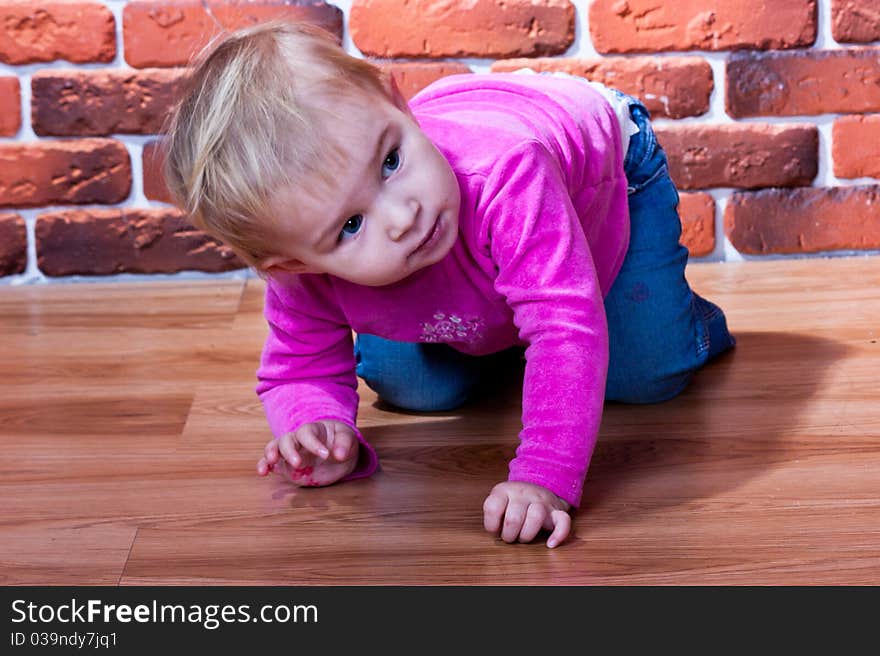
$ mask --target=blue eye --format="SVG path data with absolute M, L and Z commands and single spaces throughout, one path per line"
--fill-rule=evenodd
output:
M 345 223 L 337 241 L 342 241 L 346 235 L 352 236 L 358 234 L 362 226 L 364 218 L 362 215 L 358 214 L 349 218 Z
M 390 152 L 383 163 L 383 176 L 387 168 L 389 170 L 388 175 L 389 175 L 398 169 L 400 165 L 399 149 L 396 148 Z

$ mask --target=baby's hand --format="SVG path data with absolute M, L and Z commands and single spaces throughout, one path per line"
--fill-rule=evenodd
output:
M 484 526 L 487 531 L 497 535 L 501 528 L 501 538 L 506 542 L 530 542 L 542 528 L 552 531 L 547 541 L 547 546 L 552 548 L 562 543 L 569 534 L 571 525 L 571 520 L 568 512 L 570 505 L 547 489 L 538 485 L 524 482 L 506 481 L 496 485 L 484 502 Z
M 257 473 L 264 477 L 274 470 L 298 486 L 325 486 L 336 482 L 352 472 L 357 462 L 359 447 L 357 438 L 353 430 L 344 423 L 331 420 L 321 420 L 298 427 L 296 431 L 283 435 L 280 439 L 268 441 L 264 451 L 264 456 L 257 463 Z

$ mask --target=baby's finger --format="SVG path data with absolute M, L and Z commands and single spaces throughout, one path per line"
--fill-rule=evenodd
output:
M 515 542 L 522 528 L 526 513 L 526 507 L 520 502 L 509 502 L 505 514 L 504 522 L 501 534 L 501 538 L 506 542 L 510 543 Z
M 257 464 L 257 472 L 259 476 L 265 476 L 269 474 L 272 470 L 273 466 L 268 463 L 266 457 L 261 457 Z
M 525 520 L 519 535 L 519 541 L 524 543 L 531 542 L 541 529 L 544 523 L 547 513 L 546 507 L 541 503 L 531 503 L 528 508 Z
M 326 429 L 323 423 L 311 423 L 300 427 L 296 432 L 296 437 L 300 445 L 309 452 L 323 459 L 329 458 L 329 452 L 324 442 L 326 438 Z
M 547 542 L 548 548 L 554 548 L 563 542 L 569 535 L 571 524 L 571 519 L 568 513 L 562 510 L 553 510 L 551 513 L 551 519 L 554 525 L 554 528 Z
M 285 433 L 278 441 L 278 448 L 283 459 L 293 467 L 299 467 L 302 462 L 302 458 L 298 450 L 297 442 L 293 433 Z
M 336 422 L 328 421 L 321 422 L 322 426 L 319 434 L 323 433 L 323 437 L 322 441 L 325 448 L 327 449 L 328 457 L 332 454 L 334 447 L 337 431 L 338 431 Z
M 335 428 L 335 435 L 332 443 L 328 443 L 328 447 L 331 451 L 335 460 L 342 462 L 346 461 L 352 456 L 353 450 L 357 443 L 357 439 L 351 429 L 346 426 L 337 425 Z
M 278 444 L 277 440 L 274 439 L 269 441 L 264 449 L 264 456 L 267 464 L 271 465 L 277 462 L 280 457 Z
M 283 459 L 282 459 L 274 466 L 273 471 L 281 476 L 284 480 L 291 480 L 291 466 Z
M 502 494 L 491 493 L 486 499 L 483 506 L 484 516 L 484 528 L 489 532 L 497 535 L 501 526 L 501 522 L 507 507 L 508 497 Z

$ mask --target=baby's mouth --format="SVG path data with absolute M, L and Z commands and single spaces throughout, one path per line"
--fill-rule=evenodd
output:
M 439 228 L 440 220 L 439 216 L 435 218 L 435 221 L 431 229 L 425 237 L 419 244 L 413 252 L 414 253 L 420 250 L 434 237 L 437 232 Z

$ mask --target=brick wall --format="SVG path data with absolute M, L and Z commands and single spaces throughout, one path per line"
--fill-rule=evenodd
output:
M 235 27 L 265 18 L 285 16 L 312 21 L 336 33 L 347 50 L 389 65 L 408 96 L 438 77 L 452 73 L 502 71 L 523 67 L 569 72 L 612 85 L 643 99 L 651 110 L 682 196 L 683 240 L 695 258 L 713 260 L 880 251 L 880 2 L 876 0 L 417 0 L 342 0 L 332 3 L 297 0 L 134 2 L 0 0 L 0 283 L 47 282 L 64 276 L 242 271 L 242 264 L 223 246 L 195 230 L 170 204 L 158 172 L 157 135 L 189 56 L 222 26 Z

